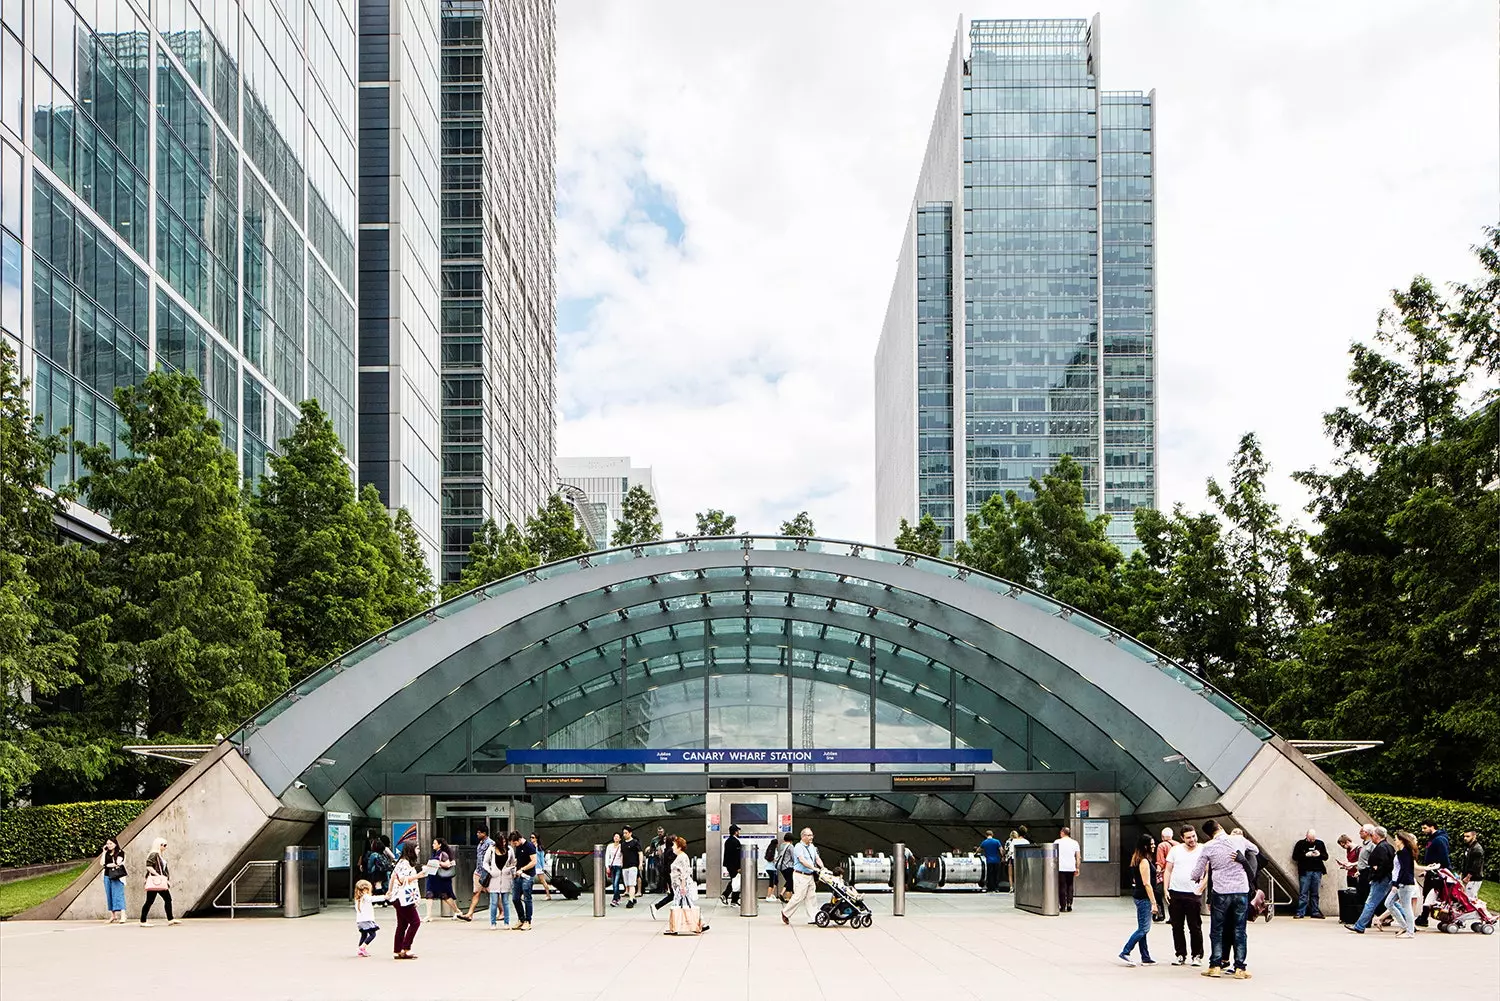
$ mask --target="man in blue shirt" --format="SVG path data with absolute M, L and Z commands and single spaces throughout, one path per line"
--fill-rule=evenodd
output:
M 490 839 L 486 828 L 482 826 L 475 831 L 478 838 L 476 861 L 472 882 L 473 890 L 470 907 L 466 913 L 458 916 L 465 921 L 472 921 L 473 916 L 480 894 L 485 892 L 489 876 L 484 864 L 486 853 L 493 843 Z
M 781 917 L 784 924 L 791 925 L 789 917 L 799 905 L 804 907 L 808 924 L 815 924 L 814 911 L 816 904 L 815 884 L 817 872 L 824 867 L 813 843 L 813 830 L 805 827 L 801 832 L 801 839 L 792 849 L 793 893 L 791 898 L 782 908 Z
M 998 888 L 1001 863 L 1001 852 L 1002 844 L 994 835 L 993 830 L 985 830 L 985 837 L 980 846 L 985 862 L 986 892 L 996 892 Z

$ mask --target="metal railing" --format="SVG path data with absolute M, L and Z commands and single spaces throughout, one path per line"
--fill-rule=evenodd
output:
M 214 899 L 213 906 L 218 909 L 228 909 L 232 919 L 237 909 L 277 909 L 283 907 L 281 871 L 282 862 L 273 860 L 247 862 Z

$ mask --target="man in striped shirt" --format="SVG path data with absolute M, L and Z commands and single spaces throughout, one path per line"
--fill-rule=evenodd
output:
M 1244 838 L 1228 835 L 1216 821 L 1208 820 L 1201 826 L 1206 841 L 1191 874 L 1193 880 L 1200 883 L 1206 874 L 1211 876 L 1210 908 L 1211 912 L 1211 948 L 1209 965 L 1202 975 L 1218 978 L 1230 964 L 1230 957 L 1225 954 L 1224 939 L 1226 930 L 1232 930 L 1234 947 L 1233 976 L 1237 979 L 1249 979 L 1251 975 L 1246 967 L 1246 928 L 1251 887 L 1249 877 L 1242 860 L 1252 854 L 1258 855 L 1258 848 Z

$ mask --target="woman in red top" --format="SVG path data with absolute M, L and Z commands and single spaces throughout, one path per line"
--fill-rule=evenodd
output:
M 1339 836 L 1337 843 L 1340 847 L 1345 849 L 1347 862 L 1339 862 L 1335 860 L 1346 872 L 1347 885 L 1352 888 L 1357 887 L 1358 880 L 1356 866 L 1358 861 L 1359 847 L 1354 845 L 1351 838 L 1346 834 Z

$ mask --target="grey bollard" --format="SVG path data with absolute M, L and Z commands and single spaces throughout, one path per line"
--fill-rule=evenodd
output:
M 906 847 L 904 843 L 896 843 L 893 847 L 893 916 L 904 916 L 905 910 L 906 876 Z
M 605 897 L 606 889 L 606 881 L 604 861 L 604 846 L 596 843 L 593 847 L 593 917 L 605 917 L 606 911 Z
M 742 854 L 740 875 L 741 886 L 740 916 L 758 917 L 758 874 L 760 870 L 760 857 L 755 844 L 747 841 L 742 844 Z

